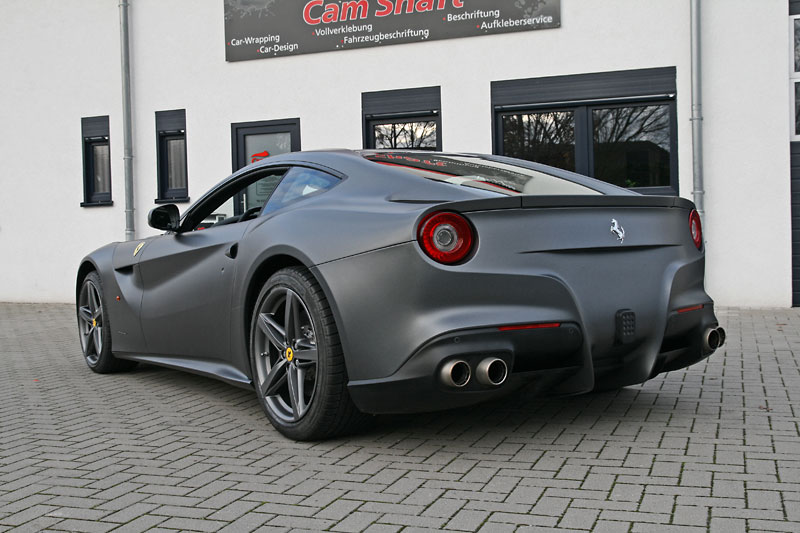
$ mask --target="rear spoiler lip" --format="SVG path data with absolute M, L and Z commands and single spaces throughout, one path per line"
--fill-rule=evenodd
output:
M 677 208 L 689 210 L 696 208 L 692 201 L 676 196 L 626 195 L 561 195 L 555 196 L 521 195 L 498 198 L 491 198 L 459 201 L 440 204 L 436 208 L 444 207 L 460 212 L 483 211 L 502 209 L 537 208 L 604 207 L 646 207 Z

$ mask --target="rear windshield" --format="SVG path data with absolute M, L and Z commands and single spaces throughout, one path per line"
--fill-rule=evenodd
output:
M 411 152 L 362 152 L 363 157 L 373 162 L 398 168 L 428 179 L 460 186 L 475 188 L 505 196 L 524 195 L 596 195 L 600 192 L 581 184 L 535 170 L 489 160 L 474 156 L 430 154 Z

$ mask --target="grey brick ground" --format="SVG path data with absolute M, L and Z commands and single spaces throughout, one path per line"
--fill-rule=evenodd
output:
M 398 532 L 439 530 L 495 532 L 516 531 L 681 532 L 800 531 L 800 367 L 800 310 L 718 310 L 729 337 L 727 347 L 703 363 L 619 391 L 571 398 L 536 398 L 523 391 L 496 403 L 446 413 L 381 418 L 373 428 L 361 435 L 320 443 L 293 443 L 270 428 L 252 393 L 197 376 L 146 366 L 127 374 L 100 376 L 89 371 L 81 358 L 72 306 L 0 304 L 0 531 L 282 531 Z

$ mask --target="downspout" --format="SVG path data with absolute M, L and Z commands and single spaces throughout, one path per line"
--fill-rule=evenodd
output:
M 129 25 L 128 14 L 129 0 L 121 0 L 119 4 L 120 12 L 121 65 L 122 75 L 123 117 L 124 153 L 125 213 L 125 240 L 135 240 L 135 234 L 133 174 L 133 160 L 131 106 L 131 86 L 129 40 Z
M 702 101 L 701 54 L 701 31 L 700 26 L 701 0 L 691 0 L 691 101 L 692 144 L 693 158 L 693 200 L 700 217 L 704 220 L 704 200 L 703 149 L 702 134 L 703 130 Z

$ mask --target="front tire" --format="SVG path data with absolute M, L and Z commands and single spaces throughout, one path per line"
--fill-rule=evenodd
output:
M 347 390 L 347 376 L 342 348 L 330 307 L 318 283 L 307 269 L 299 267 L 281 269 L 267 280 L 260 293 L 253 311 L 250 341 L 250 356 L 253 379 L 259 401 L 273 426 L 283 435 L 296 440 L 317 440 L 331 437 L 355 430 L 366 417 L 354 407 Z
M 109 321 L 100 276 L 95 272 L 90 272 L 84 279 L 78 296 L 77 309 L 78 328 L 83 353 L 87 364 L 92 371 L 99 373 L 109 373 L 128 370 L 136 366 L 135 362 L 117 359 L 112 353 Z

